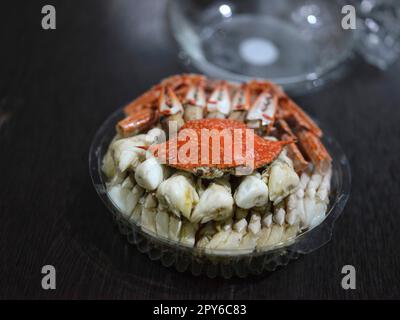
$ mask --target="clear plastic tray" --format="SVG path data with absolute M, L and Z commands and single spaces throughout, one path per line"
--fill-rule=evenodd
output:
M 180 272 L 189 271 L 194 275 L 206 274 L 210 278 L 218 276 L 229 278 L 233 276 L 244 277 L 250 274 L 259 274 L 265 271 L 273 271 L 279 266 L 283 266 L 300 255 L 309 253 L 321 247 L 331 239 L 334 223 L 343 210 L 349 196 L 351 180 L 350 167 L 347 159 L 338 143 L 325 131 L 322 141 L 333 158 L 332 176 L 330 202 L 326 216 L 323 222 L 317 226 L 302 233 L 288 242 L 279 244 L 265 251 L 252 252 L 237 250 L 236 256 L 225 252 L 216 250 L 213 254 L 205 253 L 203 249 L 187 247 L 168 240 L 154 237 L 142 231 L 140 227 L 127 221 L 108 196 L 106 191 L 105 178 L 101 170 L 102 160 L 115 133 L 115 124 L 125 116 L 121 108 L 111 115 L 101 126 L 94 137 L 89 153 L 89 169 L 93 184 L 98 194 L 113 216 L 122 234 L 126 235 L 128 241 L 136 246 L 139 251 L 148 255 L 151 260 L 160 260 L 163 265 L 167 267 L 173 266 Z

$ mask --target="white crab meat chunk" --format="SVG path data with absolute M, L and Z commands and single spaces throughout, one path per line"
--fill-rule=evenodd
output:
M 325 202 L 329 202 L 329 194 L 331 182 L 332 172 L 331 166 L 323 177 L 320 185 L 317 191 L 317 193 L 316 195 L 319 199 L 320 200 Z
M 235 202 L 237 206 L 243 209 L 249 209 L 253 207 L 265 206 L 268 202 L 268 188 L 265 182 L 262 180 L 260 175 L 251 175 L 245 177 L 240 184 L 236 190 L 234 196 Z
M 158 236 L 168 239 L 169 237 L 169 216 L 166 210 L 162 210 L 158 209 L 156 216 L 156 231 Z
M 129 168 L 135 169 L 139 165 L 140 161 L 144 158 L 146 151 L 138 146 L 146 146 L 145 139 L 146 135 L 138 135 L 133 137 L 117 140 L 111 145 L 111 148 L 115 164 L 122 173 Z
M 273 246 L 281 242 L 282 238 L 283 238 L 285 229 L 284 226 L 283 226 L 275 224 L 273 225 L 272 225 L 270 234 L 267 240 L 263 245 L 266 246 Z
M 143 207 L 141 203 L 138 203 L 133 210 L 133 211 L 129 219 L 132 223 L 133 222 L 137 224 L 140 223 L 141 219 L 141 215 Z
M 169 178 L 161 183 L 158 188 L 156 193 L 157 197 L 161 204 L 167 208 L 173 213 L 179 217 L 182 215 L 191 221 L 191 213 L 194 206 L 199 202 L 199 198 L 193 183 L 186 175 L 182 174 L 174 174 Z
M 169 234 L 169 239 L 175 241 L 179 241 L 179 236 L 181 231 L 182 225 L 182 221 L 178 218 L 175 216 L 170 216 L 169 223 L 169 230 L 168 228 Z
M 298 176 L 292 167 L 286 162 L 278 159 L 274 161 L 271 165 L 263 174 L 264 178 L 268 177 L 269 199 L 275 204 L 279 203 L 283 199 L 296 190 L 300 181 Z
M 321 201 L 317 198 L 316 197 L 312 198 L 308 196 L 307 195 L 304 199 L 304 205 L 306 216 L 304 223 L 305 226 L 311 228 L 321 223 L 325 217 L 325 214 L 327 210 L 327 205 L 326 203 Z
M 200 198 L 199 202 L 194 209 L 190 221 L 205 223 L 212 220 L 218 221 L 224 220 L 232 216 L 233 212 L 233 207 L 234 201 L 229 187 L 213 182 L 208 187 L 202 194 Z
M 286 217 L 286 221 L 289 225 L 293 225 L 299 221 L 300 221 L 299 198 L 297 194 L 298 193 L 300 189 L 295 193 L 290 195 L 289 196 L 286 201 L 286 206 L 287 212 Z
M 253 233 L 249 232 L 243 236 L 238 247 L 239 250 L 241 250 L 241 252 L 252 252 L 255 248 L 257 244 L 258 237 L 259 233 L 258 235 L 254 235 Z
M 233 230 L 240 233 L 246 233 L 246 231 L 248 224 L 246 219 L 244 218 L 242 218 L 242 219 L 236 222 L 233 227 Z
M 102 165 L 102 170 L 108 179 L 112 178 L 115 174 L 116 173 L 116 169 L 113 157 L 112 158 L 111 150 L 109 149 L 104 157 Z
M 226 254 L 235 254 L 236 249 L 237 250 L 244 235 L 243 233 L 232 230 L 231 230 L 225 240 L 225 241 L 219 243 L 216 248 L 218 250 L 224 250 L 225 255 Z
M 266 213 L 262 219 L 262 225 L 265 227 L 270 227 L 272 225 L 273 221 L 273 215 L 271 213 L 267 213 L 267 215 Z
M 155 157 L 153 157 L 146 160 L 137 166 L 135 173 L 135 178 L 138 184 L 145 189 L 149 191 L 155 190 L 160 184 L 163 180 L 164 174 L 162 166 Z
M 199 231 L 199 239 L 196 243 L 196 246 L 200 248 L 205 248 L 212 238 L 217 232 L 214 222 L 210 222 L 205 224 L 204 224 Z
M 317 172 L 314 172 L 311 176 L 305 189 L 303 202 L 304 208 L 304 216 L 302 220 L 302 228 L 311 228 L 321 223 L 325 217 L 326 212 L 329 201 L 328 195 L 330 186 L 331 172 L 329 169 L 328 172 L 323 176 Z
M 136 185 L 133 188 L 133 183 L 130 177 L 128 177 L 120 184 L 112 185 L 108 187 L 108 194 L 113 203 L 117 206 L 123 215 L 128 218 L 137 204 L 144 191 L 141 187 Z
M 157 232 L 156 225 L 157 205 L 157 201 L 153 195 L 152 194 L 148 194 L 145 198 L 142 209 L 141 218 L 141 226 L 142 230 L 148 233 L 152 234 L 156 234 Z
M 259 214 L 252 214 L 250 221 L 248 225 L 248 231 L 255 235 L 256 235 L 260 232 L 261 228 L 261 218 Z
M 165 142 L 166 140 L 166 135 L 164 131 L 164 130 L 161 129 L 156 127 L 148 131 L 146 135 L 146 139 L 145 140 L 147 145 L 159 144 Z
M 220 246 L 222 246 L 228 238 L 231 232 L 231 230 L 222 230 L 218 232 L 217 232 L 211 239 L 206 246 L 206 249 L 211 250 L 216 249 Z
M 289 241 L 293 239 L 297 234 L 299 230 L 299 224 L 297 223 L 292 225 L 287 226 L 284 232 L 284 234 L 281 240 L 284 241 Z
M 187 246 L 193 247 L 195 244 L 195 236 L 198 228 L 198 224 L 188 222 L 184 222 L 182 225 L 179 242 Z
M 261 248 L 265 247 L 268 240 L 271 232 L 271 228 L 269 227 L 263 227 L 260 232 L 259 236 L 257 240 L 257 244 L 256 245 L 257 249 L 261 249 Z
M 284 224 L 285 220 L 286 213 L 284 205 L 284 203 L 282 202 L 275 206 L 275 211 L 273 217 L 274 222 L 277 224 L 282 226 Z

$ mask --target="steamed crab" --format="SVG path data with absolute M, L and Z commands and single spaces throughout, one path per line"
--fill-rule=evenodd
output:
M 127 116 L 116 124 L 117 134 L 104 159 L 103 169 L 108 179 L 107 184 L 109 195 L 127 218 L 136 223 L 146 232 L 191 246 L 201 247 L 210 252 L 217 249 L 251 251 L 255 249 L 262 250 L 293 238 L 300 232 L 323 221 L 328 204 L 331 173 L 331 158 L 320 140 L 322 132 L 311 118 L 275 84 L 265 81 L 252 81 L 238 85 L 222 81 L 211 80 L 197 74 L 184 74 L 167 78 L 123 108 Z

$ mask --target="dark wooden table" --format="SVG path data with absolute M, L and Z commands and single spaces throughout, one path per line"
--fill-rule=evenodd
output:
M 345 298 L 400 298 L 400 233 L 398 229 L 400 221 L 400 91 L 399 62 L 384 73 L 361 63 L 356 65 L 342 81 L 330 84 L 318 92 L 296 99 L 306 110 L 325 123 L 344 149 L 350 161 L 353 177 L 351 197 L 335 228 L 332 241 L 322 248 L 272 273 L 261 276 L 230 280 L 197 278 L 162 267 L 159 263 L 153 262 L 130 246 L 120 234 L 92 186 L 88 171 L 88 150 L 94 133 L 109 114 L 163 77 L 185 71 L 165 26 L 164 1 L 57 1 L 53 0 L 57 13 L 57 30 L 45 31 L 41 29 L 41 8 L 47 1 L 8 2 L 1 5 L 0 54 L 0 124 L 0 298 L 195 298 L 204 299 L 227 298 L 317 298 L 322 299 Z M 57 271 L 57 290 L 44 291 L 41 287 L 41 267 L 47 264 L 54 265 Z M 357 289 L 345 291 L 340 287 L 342 265 L 355 265 L 357 272 Z

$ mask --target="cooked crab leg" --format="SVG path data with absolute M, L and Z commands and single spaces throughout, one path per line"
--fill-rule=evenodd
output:
M 278 103 L 278 99 L 276 95 L 271 94 L 270 90 L 264 90 L 258 96 L 248 112 L 246 118 L 247 123 L 248 127 L 255 129 L 261 129 L 266 127 L 268 131 L 271 128 L 274 122 Z
M 318 137 L 311 132 L 303 129 L 296 132 L 297 137 L 298 135 L 300 145 L 302 149 L 309 158 L 313 163 L 319 172 L 324 173 L 328 171 L 331 165 L 332 160 L 329 154 L 322 143 Z
M 247 110 L 250 108 L 250 91 L 249 87 L 245 84 L 242 84 L 236 91 L 232 100 L 232 110 L 229 116 L 230 119 L 238 120 L 240 121 L 244 121 Z
M 302 154 L 295 143 L 292 143 L 286 146 L 286 147 L 288 154 L 288 156 L 292 159 L 294 168 L 296 172 L 302 172 L 307 167 L 308 163 L 304 158 Z M 285 140 L 284 141 L 296 139 L 296 136 L 294 135 L 286 121 L 284 119 L 280 119 L 276 122 L 279 127 L 283 133 L 281 136 L 281 140 Z
M 231 103 L 228 88 L 228 84 L 224 81 L 217 85 L 211 94 L 207 102 L 207 109 L 208 113 L 207 118 L 226 118 L 230 111 L 231 107 Z
M 171 87 L 167 87 L 163 86 L 160 93 L 158 105 L 160 115 L 164 116 L 163 123 L 168 129 L 168 124 L 171 120 L 175 122 L 178 129 L 184 124 L 183 115 L 183 106 L 174 92 Z
M 286 120 L 293 127 L 297 127 L 304 128 L 310 131 L 318 137 L 322 137 L 322 132 L 320 128 L 316 124 L 296 103 L 286 96 L 279 99 L 279 111 L 277 115 L 278 118 L 282 118 Z
M 150 108 L 157 103 L 157 99 L 159 98 L 159 85 L 155 85 L 157 86 L 154 86 L 149 90 L 134 100 L 126 106 L 125 106 L 124 110 L 125 114 L 129 116 L 130 115 L 136 113 L 138 110 Z
M 158 114 L 157 110 L 149 107 L 150 108 L 144 108 L 136 110 L 131 112 L 129 116 L 119 122 L 116 127 L 117 131 L 122 137 L 126 137 L 137 134 L 139 132 L 148 129 L 155 124 L 158 119 Z
M 184 113 L 184 118 L 186 121 L 191 120 L 197 120 L 203 118 L 203 113 L 206 103 L 206 97 L 204 87 L 204 81 L 199 81 L 198 83 L 190 85 L 185 98 L 186 102 Z

